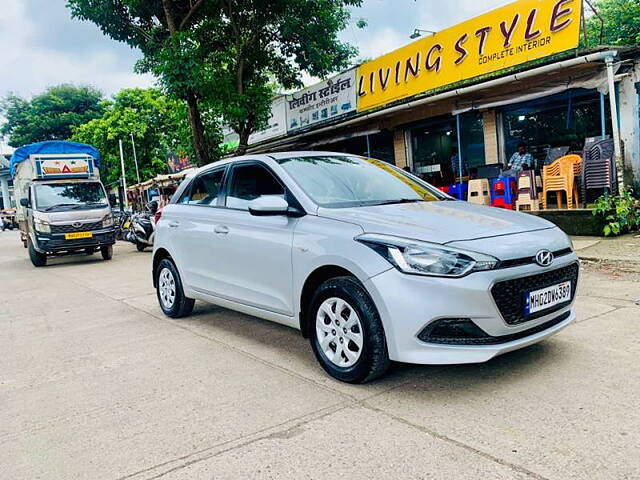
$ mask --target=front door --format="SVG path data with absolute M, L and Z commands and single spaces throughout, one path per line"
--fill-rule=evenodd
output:
M 286 315 L 293 315 L 292 280 L 292 252 L 293 232 L 298 219 L 283 215 L 273 216 L 253 216 L 248 210 L 249 201 L 264 195 L 285 195 L 285 187 L 264 164 L 257 162 L 248 162 L 235 165 L 230 172 L 230 182 L 227 188 L 225 208 L 218 209 L 217 222 L 214 228 L 215 242 L 214 250 L 221 257 L 216 261 L 217 295 L 243 304 Z

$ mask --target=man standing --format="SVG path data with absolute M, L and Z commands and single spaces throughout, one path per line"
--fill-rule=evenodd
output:
M 520 142 L 518 145 L 517 151 L 513 154 L 508 163 L 508 167 L 515 176 L 523 170 L 529 169 L 534 167 L 534 159 L 532 155 L 527 152 L 527 147 L 524 142 Z

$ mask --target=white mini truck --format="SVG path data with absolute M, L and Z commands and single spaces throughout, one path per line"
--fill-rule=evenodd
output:
M 39 267 L 46 265 L 48 257 L 53 256 L 83 253 L 91 255 L 99 250 L 105 260 L 111 260 L 115 241 L 114 223 L 111 210 L 104 187 L 99 178 L 99 152 L 89 145 L 72 142 L 50 141 L 25 146 L 17 149 L 11 160 L 11 168 L 17 205 L 17 216 L 23 244 L 29 251 L 29 256 L 34 266 Z

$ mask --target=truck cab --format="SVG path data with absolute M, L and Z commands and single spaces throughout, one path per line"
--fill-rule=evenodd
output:
M 18 220 L 23 243 L 29 250 L 29 256 L 33 264 L 38 267 L 46 265 L 48 258 L 52 256 L 75 254 L 91 254 L 100 251 L 105 260 L 111 259 L 115 240 L 115 227 L 110 205 L 104 187 L 99 178 L 95 157 L 89 154 L 73 152 L 73 148 L 67 147 L 68 153 L 59 153 L 51 154 L 43 153 L 31 154 L 24 161 L 17 163 L 14 177 L 15 191 L 18 202 Z

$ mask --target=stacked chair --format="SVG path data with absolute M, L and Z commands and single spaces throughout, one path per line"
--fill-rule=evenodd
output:
M 548 209 L 548 194 L 551 192 L 556 192 L 558 209 L 562 209 L 562 195 L 563 191 L 567 200 L 567 207 L 571 209 L 577 207 L 578 201 L 578 193 L 577 180 L 580 178 L 582 162 L 582 158 L 578 155 L 567 155 L 558 159 L 548 166 L 544 166 L 543 173 L 543 200 L 544 208 Z
M 503 177 L 501 176 L 491 181 L 491 205 L 495 207 L 513 210 L 515 206 L 516 182 L 514 177 Z
M 528 170 L 520 173 L 517 180 L 518 196 L 516 202 L 516 210 L 521 211 L 539 211 L 541 206 L 541 197 L 540 193 L 542 189 L 540 177 L 535 175 L 535 170 Z
M 617 192 L 617 172 L 615 163 L 614 144 L 612 139 L 605 139 L 586 146 L 583 155 L 582 181 L 581 190 L 583 202 L 586 207 L 588 191 L 594 189 L 608 192 L 615 195 Z
M 469 181 L 468 186 L 468 202 L 483 205 L 491 205 L 491 200 L 489 180 L 487 179 L 475 179 Z

